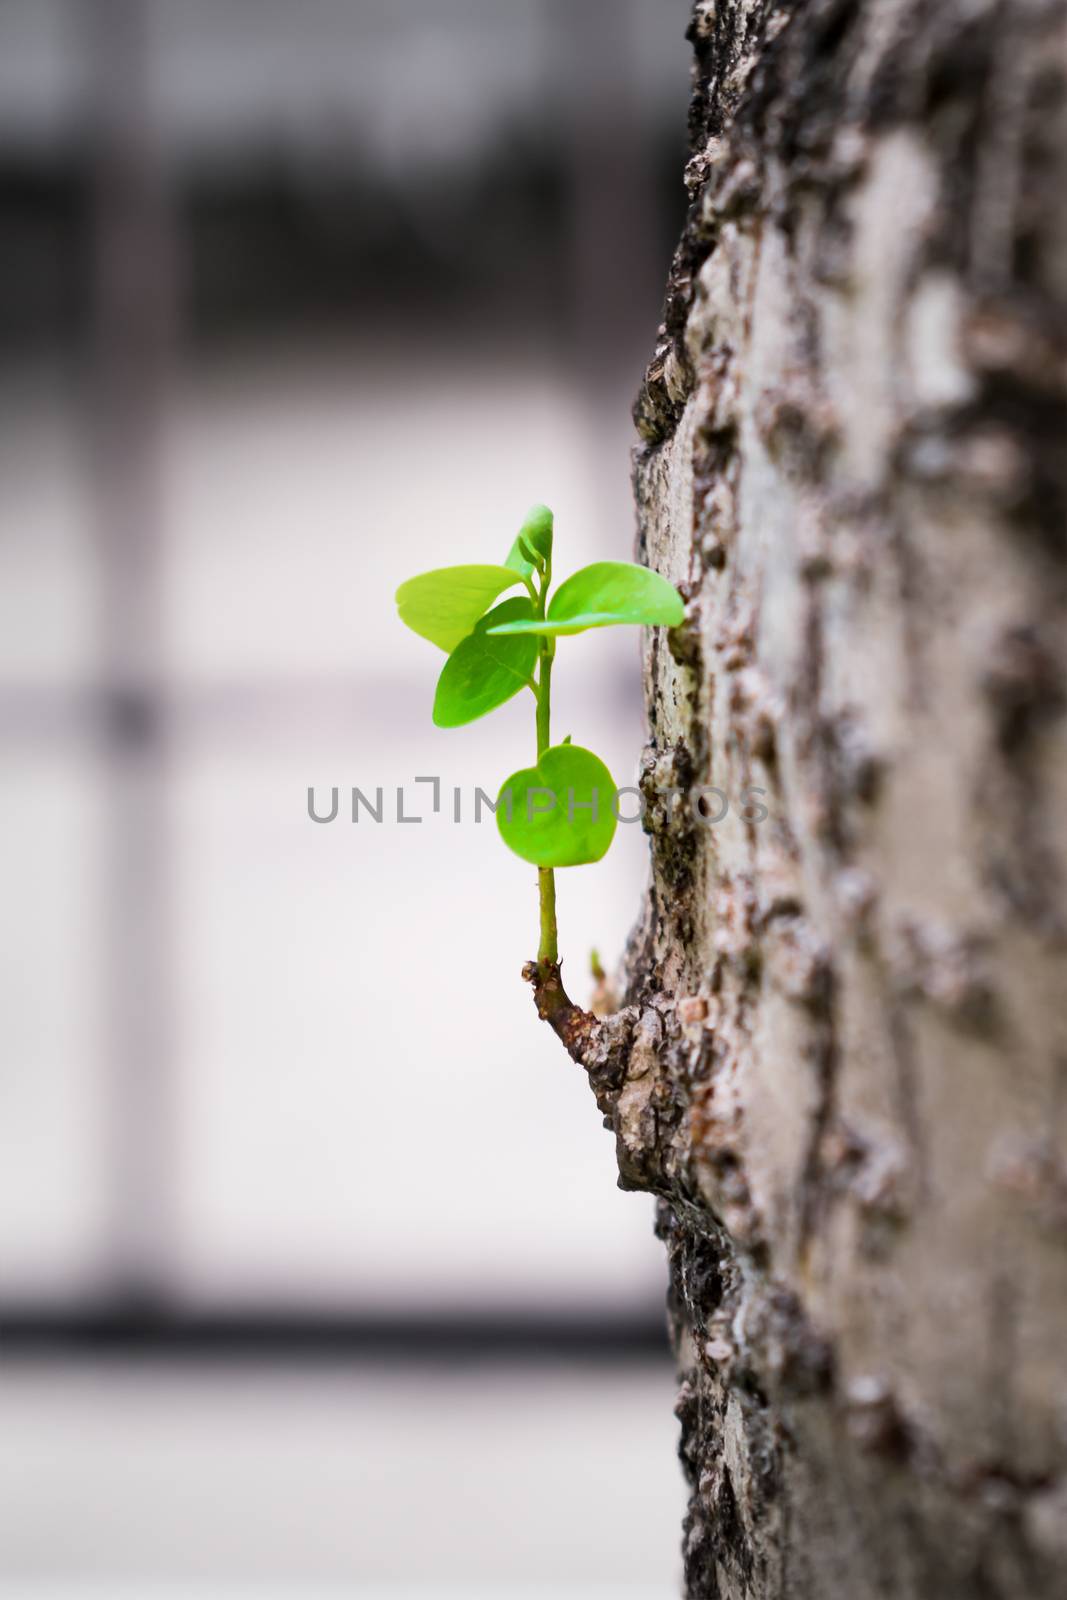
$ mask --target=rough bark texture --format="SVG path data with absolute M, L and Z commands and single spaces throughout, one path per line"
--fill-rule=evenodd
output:
M 650 640 L 645 667 L 651 737 L 645 760 L 653 868 L 649 900 L 628 954 L 628 1007 L 601 1025 L 541 991 L 539 1006 L 586 1068 L 618 1145 L 623 1184 L 655 1191 L 670 1264 L 683 1457 L 692 1492 L 684 1539 L 687 1594 L 693 1597 L 1046 1597 L 1067 1593 L 1067 591 L 1067 25 L 1061 0 L 697 0 L 689 222 L 673 268 L 660 344 L 637 406 L 640 557 L 678 583 L 689 601 L 685 626 Z M 714 784 L 731 808 L 716 825 L 666 790 Z M 766 819 L 740 814 L 745 786 L 765 789 Z

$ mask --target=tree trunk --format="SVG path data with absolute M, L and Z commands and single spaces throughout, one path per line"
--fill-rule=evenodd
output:
M 1060 0 L 697 0 L 689 219 L 669 283 L 665 328 L 637 406 L 639 557 L 677 582 L 688 600 L 686 625 L 649 639 L 645 665 L 651 740 L 643 763 L 653 867 L 647 906 L 627 956 L 627 1009 L 601 1025 L 540 995 L 539 1005 L 586 1067 L 617 1140 L 623 1185 L 655 1191 L 671 1270 L 670 1313 L 680 1374 L 681 1452 L 692 1492 L 684 1536 L 687 1595 L 695 1597 L 1053 1596 L 1067 1585 L 1067 857 L 1067 402 L 1067 35 Z

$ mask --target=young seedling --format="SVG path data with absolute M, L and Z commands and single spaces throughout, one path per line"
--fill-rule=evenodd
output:
M 551 683 L 557 639 L 600 627 L 629 624 L 677 626 L 684 618 L 683 600 L 671 583 L 646 567 L 615 561 L 597 562 L 574 573 L 552 593 L 553 513 L 541 505 L 530 511 L 503 565 L 469 565 L 438 569 L 410 579 L 396 593 L 399 616 L 411 629 L 448 653 L 437 687 L 432 718 L 438 727 L 457 727 L 481 718 L 528 688 L 535 698 L 536 764 L 513 773 L 501 786 L 495 819 L 504 842 L 518 856 L 539 869 L 540 938 L 537 962 L 525 970 L 535 987 L 552 986 L 561 994 L 554 870 L 600 861 L 609 849 L 616 830 L 616 787 L 607 766 L 591 751 L 571 743 L 551 744 Z M 501 600 L 501 595 L 520 586 L 524 592 Z

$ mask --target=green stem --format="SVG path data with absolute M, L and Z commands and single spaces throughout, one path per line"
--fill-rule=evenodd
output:
M 536 720 L 537 744 L 537 755 L 539 760 L 551 746 L 550 722 L 551 718 L 551 677 L 554 651 L 553 640 L 543 640 L 540 646 Z
M 540 938 L 538 961 L 542 966 L 546 964 L 558 965 L 559 957 L 554 870 L 550 868 L 539 868 Z M 540 643 L 536 717 L 537 756 L 539 760 L 551 746 L 551 678 L 555 647 L 554 638 L 543 638 Z M 549 569 L 545 571 L 538 601 L 538 614 L 544 617 L 547 594 L 552 575 Z
M 539 965 L 558 965 L 559 957 L 554 872 L 552 868 L 539 868 L 540 920 L 540 942 L 538 956 Z

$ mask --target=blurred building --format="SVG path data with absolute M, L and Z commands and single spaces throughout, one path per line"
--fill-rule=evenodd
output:
M 535 1023 L 517 973 L 534 934 L 530 875 L 484 829 L 311 824 L 306 787 L 401 787 L 430 772 L 473 793 L 526 759 L 529 732 L 518 708 L 448 738 L 430 727 L 434 652 L 395 626 L 391 593 L 412 572 L 452 560 L 499 559 L 531 500 L 555 506 L 563 563 L 630 553 L 629 403 L 648 353 L 682 205 L 687 0 L 411 0 L 1 0 L 0 17 L 0 730 L 0 1334 L 0 1383 L 12 1424 L 1 1450 L 0 1580 L 310 1577 L 555 1583 L 601 1576 L 612 1590 L 670 1567 L 669 1554 L 609 1534 L 610 1508 L 568 1522 L 579 1484 L 602 1480 L 605 1450 L 670 1450 L 660 1255 L 645 1202 L 616 1193 L 613 1152 L 584 1085 Z M 437 1569 L 382 1533 L 402 1511 L 404 1472 L 319 1561 L 350 1470 L 373 1484 L 393 1423 L 414 1442 L 423 1423 L 397 1359 L 467 1364 L 424 1383 L 437 1459 L 473 1462 Z M 551 1430 L 541 1439 L 543 1556 L 487 1538 L 485 1454 L 522 1448 L 494 1419 L 509 1409 L 532 1430 L 540 1393 L 572 1460 L 571 1490 L 554 1497 Z M 589 734 L 626 782 L 643 740 L 633 640 L 595 639 L 579 674 L 560 669 L 560 728 Z M 572 972 L 594 943 L 611 959 L 624 941 L 644 876 L 644 839 L 629 828 L 605 867 L 564 875 L 560 909 Z M 258 1417 L 273 1417 L 308 1473 L 321 1453 L 337 1476 L 317 1520 L 295 1513 L 286 1469 L 259 1479 L 245 1457 Z M 140 1383 L 130 1362 L 155 1356 L 236 1361 L 237 1386 L 169 1367 Z M 453 1005 L 455 961 L 481 985 L 484 1035 Z M 255 1361 L 340 1362 L 337 1375 L 275 1382 Z M 206 1503 L 241 1480 L 231 1538 L 211 1524 Z M 473 1397 L 469 1368 L 504 1361 L 490 1405 Z M 175 1509 L 201 1469 L 206 1496 L 188 1531 Z M 673 1466 L 647 1492 L 673 1518 Z M 519 1498 L 496 1518 L 518 1537 Z M 122 1357 L 99 1378 L 92 1351 Z
M 107 132 L 122 121 L 138 135 L 137 156 L 171 215 L 184 339 L 339 320 L 360 325 L 375 307 L 409 305 L 438 320 L 445 306 L 464 307 L 486 338 L 516 317 L 562 334 L 575 331 L 579 311 L 597 324 L 629 304 L 625 330 L 632 341 L 657 307 L 663 264 L 679 224 L 680 89 L 684 95 L 683 4 L 675 4 L 673 21 L 640 0 L 424 0 L 397 8 L 386 0 L 261 0 L 6 0 L 0 12 L 0 141 L 5 262 L 0 307 L 5 345 L 20 350 L 58 341 L 69 350 L 92 316 L 92 230 Z M 579 301 L 584 275 L 599 280 L 596 300 Z M 616 350 L 622 329 L 616 321 L 600 353 Z

